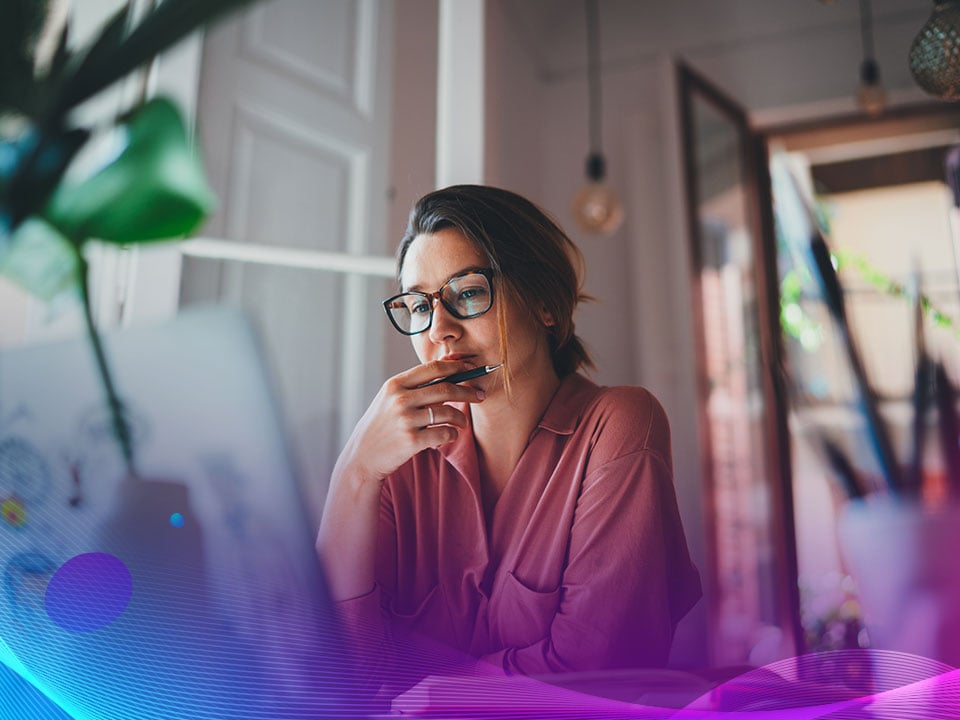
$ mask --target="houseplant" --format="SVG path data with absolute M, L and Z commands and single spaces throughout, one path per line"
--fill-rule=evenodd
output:
M 91 311 L 86 250 L 93 241 L 127 245 L 184 237 L 200 225 L 214 204 L 201 165 L 187 141 L 184 120 L 171 100 L 139 98 L 121 118 L 100 120 L 96 127 L 76 121 L 78 107 L 147 63 L 190 33 L 250 0 L 168 0 L 153 6 L 134 24 L 130 2 L 124 5 L 85 48 L 71 49 L 69 21 L 53 28 L 53 0 L 6 0 L 0 13 L 0 272 L 34 294 L 47 300 L 63 292 L 78 292 L 83 306 L 87 333 L 108 404 L 114 432 L 130 476 L 137 472 L 129 427 Z M 110 133 L 119 134 L 122 150 L 93 171 L 79 170 L 76 161 L 96 139 Z M 52 39 L 44 53 L 44 39 Z

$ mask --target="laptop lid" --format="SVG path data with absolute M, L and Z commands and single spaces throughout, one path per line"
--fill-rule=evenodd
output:
M 349 662 L 328 602 L 313 545 L 315 528 L 310 527 L 286 450 L 281 423 L 251 327 L 237 310 L 210 308 L 186 312 L 169 324 L 108 334 L 103 340 L 133 441 L 138 477 L 127 477 L 89 343 L 81 339 L 9 350 L 0 357 L 0 660 L 74 718 L 331 717 L 359 712 Z

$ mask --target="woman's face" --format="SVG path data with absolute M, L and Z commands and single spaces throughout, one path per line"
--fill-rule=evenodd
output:
M 434 305 L 432 322 L 429 329 L 411 337 L 414 349 L 421 362 L 443 359 L 460 359 L 473 366 L 494 365 L 503 361 L 497 319 L 497 305 L 504 302 L 508 303 L 505 309 L 511 364 L 515 377 L 544 365 L 552 370 L 545 327 L 529 313 L 495 293 L 493 307 L 481 316 L 464 320 L 456 318 L 438 301 Z M 444 229 L 437 232 L 417 236 L 410 245 L 405 256 L 401 274 L 401 284 L 404 291 L 413 290 L 430 293 L 435 292 L 451 278 L 469 270 L 489 267 L 488 261 L 460 231 L 453 229 Z M 469 383 L 488 392 L 502 384 L 499 371 Z

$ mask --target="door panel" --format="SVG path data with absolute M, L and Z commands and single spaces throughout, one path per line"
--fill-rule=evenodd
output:
M 385 255 L 390 115 L 393 3 L 375 0 L 276 0 L 251 7 L 247 12 L 213 28 L 204 40 L 197 130 L 213 188 L 221 201 L 203 235 L 254 245 L 376 256 Z M 201 302 L 225 302 L 245 307 L 257 324 L 276 382 L 294 456 L 314 520 L 318 520 L 336 454 L 383 378 L 383 333 L 367 331 L 378 299 L 384 295 L 387 283 L 380 277 L 186 257 L 181 286 L 181 306 Z

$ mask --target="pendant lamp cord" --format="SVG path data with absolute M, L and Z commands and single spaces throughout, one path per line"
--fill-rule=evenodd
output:
M 860 0 L 860 25 L 863 56 L 863 60 L 875 60 L 872 29 L 872 15 L 871 0 Z
M 601 128 L 602 124 L 601 107 L 600 62 L 598 0 L 585 0 L 586 16 L 588 68 L 589 114 L 588 122 L 591 154 L 596 155 L 602 154 L 601 141 Z

